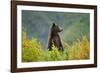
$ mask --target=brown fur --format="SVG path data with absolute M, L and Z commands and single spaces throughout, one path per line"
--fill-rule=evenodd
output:
M 64 50 L 62 45 L 60 37 L 58 33 L 62 31 L 62 29 L 61 29 L 56 25 L 55 24 L 54 22 L 53 24 L 50 31 L 51 32 L 49 36 L 50 36 L 48 44 L 48 49 L 51 50 L 52 50 L 52 46 L 54 42 L 54 46 L 58 48 L 58 50 L 63 51 Z

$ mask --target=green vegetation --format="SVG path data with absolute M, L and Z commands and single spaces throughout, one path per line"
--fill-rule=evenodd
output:
M 69 45 L 63 41 L 61 42 L 63 42 L 64 50 L 63 52 L 57 50 L 57 49 L 53 44 L 52 49 L 54 50 L 50 51 L 46 50 L 48 49 L 44 49 L 40 43 L 36 38 L 32 37 L 31 41 L 29 38 L 28 40 L 25 32 L 23 32 L 22 47 L 22 62 L 32 62 L 47 61 L 59 61 L 63 60 L 61 61 L 66 60 L 76 60 L 89 59 L 89 54 L 90 48 L 89 44 L 90 44 L 86 36 L 83 36 L 82 39 L 78 39 L 74 42 L 73 43 L 72 45 Z

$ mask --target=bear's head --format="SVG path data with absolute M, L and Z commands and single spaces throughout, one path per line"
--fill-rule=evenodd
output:
M 62 31 L 64 29 L 62 29 L 54 23 L 53 24 L 51 30 L 53 33 L 57 33 Z

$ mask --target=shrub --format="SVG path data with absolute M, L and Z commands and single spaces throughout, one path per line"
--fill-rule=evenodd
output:
M 52 51 L 50 51 L 50 57 L 52 61 L 56 61 L 63 60 L 63 57 L 61 56 L 61 52 L 57 50 L 59 49 L 53 45 L 52 47 Z
M 76 60 L 85 59 L 89 59 L 89 50 L 90 52 L 89 42 L 87 38 L 86 37 L 85 35 L 80 42 L 79 38 L 77 41 L 77 42 L 74 43 L 70 49 L 68 53 L 69 55 L 69 59 L 74 60 L 75 59 Z
M 38 41 L 37 39 L 33 38 L 31 39 L 33 40 L 30 40 L 26 38 L 26 34 L 24 33 L 23 32 L 23 37 L 24 37 L 22 41 L 22 48 L 23 46 L 22 51 L 22 61 L 25 62 L 38 61 L 42 61 L 43 59 L 43 55 L 41 47 L 42 49 L 42 47 Z
M 67 43 L 63 42 L 64 45 L 65 43 L 64 50 L 63 52 L 57 50 L 59 49 L 53 45 L 52 47 L 52 51 L 47 50 L 43 49 L 42 45 L 40 43 L 37 39 L 33 37 L 32 39 L 28 39 L 25 32 L 23 32 L 22 45 L 22 62 L 31 62 L 46 61 L 54 61 L 69 60 L 76 60 L 89 59 L 89 54 L 90 48 L 89 44 L 90 44 L 86 36 L 82 36 L 84 37 L 80 40 L 78 38 L 77 41 L 73 42 L 73 44 L 71 46 L 67 44 Z M 67 45 L 66 47 L 66 43 Z

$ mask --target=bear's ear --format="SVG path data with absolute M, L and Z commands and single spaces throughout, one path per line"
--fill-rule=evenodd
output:
M 54 22 L 52 27 L 56 26 L 55 25 L 55 24 Z

